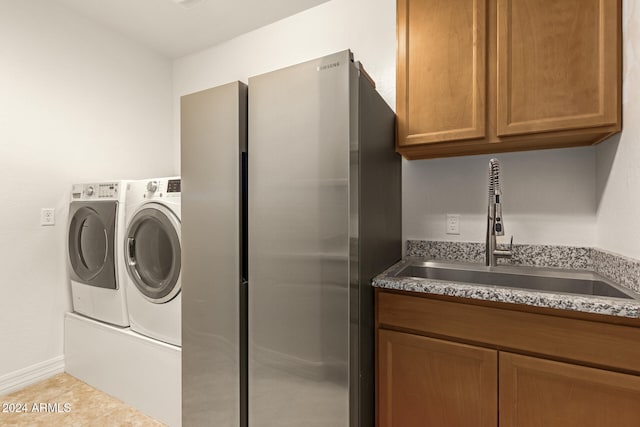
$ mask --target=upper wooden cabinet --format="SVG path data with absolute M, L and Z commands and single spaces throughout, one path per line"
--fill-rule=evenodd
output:
M 484 2 L 471 0 L 452 1 L 448 0 L 398 0 L 398 32 L 397 109 L 400 140 L 408 145 L 484 137 L 486 109 L 485 103 L 486 77 L 486 20 Z
M 587 145 L 596 143 L 621 130 L 621 1 L 614 0 L 398 0 L 397 7 L 397 150 L 410 159 Z

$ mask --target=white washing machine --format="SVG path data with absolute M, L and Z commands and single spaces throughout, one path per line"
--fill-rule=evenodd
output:
M 126 199 L 126 229 L 124 245 L 125 261 L 127 273 L 125 286 L 131 330 L 146 336 L 177 346 L 181 345 L 181 184 L 179 177 L 142 180 L 130 183 Z
M 124 285 L 126 277 L 122 251 L 124 249 L 126 180 L 100 183 L 76 184 L 72 186 L 68 226 L 68 254 L 67 261 L 71 282 L 72 299 L 74 311 L 88 317 L 122 327 L 129 326 L 129 320 Z

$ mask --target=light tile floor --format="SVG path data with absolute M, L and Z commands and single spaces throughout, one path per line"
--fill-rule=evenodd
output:
M 7 395 L 0 396 L 0 426 L 57 427 L 83 427 L 90 426 L 105 427 L 136 426 L 147 427 L 163 426 L 165 425 L 141 413 L 123 402 L 92 387 L 67 374 L 63 373 L 44 381 Z M 27 412 L 16 412 L 18 408 Z

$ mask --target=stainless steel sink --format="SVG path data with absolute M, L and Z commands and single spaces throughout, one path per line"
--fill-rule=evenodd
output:
M 583 270 L 565 270 L 535 267 L 513 266 L 499 266 L 489 267 L 481 265 L 458 263 L 449 263 L 430 261 L 411 261 L 393 276 L 400 277 L 412 277 L 453 282 L 463 282 L 469 284 L 476 284 L 514 288 L 520 288 L 538 291 L 573 294 L 587 296 L 596 296 L 631 299 L 640 299 L 640 295 L 634 293 L 610 282 L 595 273 Z

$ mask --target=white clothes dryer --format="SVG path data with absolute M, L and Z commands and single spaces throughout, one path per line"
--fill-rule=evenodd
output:
M 128 312 L 124 287 L 126 272 L 123 261 L 123 256 L 125 225 L 125 202 L 127 181 L 108 182 L 81 184 L 74 184 L 71 191 L 68 226 L 68 253 L 67 262 L 71 285 L 73 308 L 75 312 L 100 321 L 123 327 L 129 326 Z
M 127 222 L 124 246 L 125 260 L 127 274 L 125 287 L 129 312 L 131 330 L 146 336 L 177 346 L 181 345 L 181 184 L 179 177 L 150 179 L 132 182 L 127 193 L 126 222 Z

